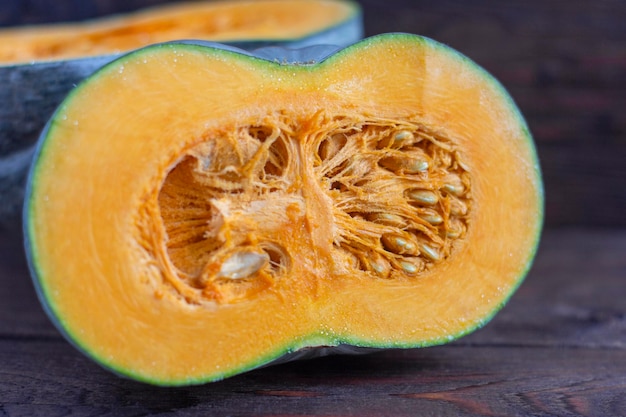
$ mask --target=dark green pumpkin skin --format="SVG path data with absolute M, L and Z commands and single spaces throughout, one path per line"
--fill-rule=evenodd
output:
M 0 66 L 0 229 L 15 230 L 20 223 L 20 212 L 24 197 L 24 187 L 35 144 L 44 126 L 56 108 L 73 88 L 104 65 L 120 57 L 120 54 L 85 58 Z M 359 40 L 363 35 L 363 22 L 361 8 L 355 3 L 351 3 L 354 11 L 345 21 L 316 33 L 312 33 L 302 38 L 274 41 L 259 39 L 220 43 L 227 46 L 249 51 L 270 47 L 296 49 L 316 45 L 335 45 L 339 47 L 346 46 Z
M 374 346 L 358 338 L 327 340 L 321 335 L 313 335 L 312 339 L 318 336 L 323 343 L 318 346 L 282 346 L 269 357 L 261 357 L 256 363 L 242 364 L 241 368 L 228 370 L 224 373 L 204 379 L 191 381 L 166 381 L 146 380 L 126 369 L 115 368 L 91 353 L 88 346 L 83 346 L 76 342 L 75 337 L 64 329 L 59 317 L 54 314 L 54 306 L 50 305 L 40 280 L 36 255 L 28 236 L 36 233 L 29 221 L 29 199 L 34 198 L 32 189 L 35 185 L 32 180 L 37 169 L 37 158 L 45 148 L 48 131 L 47 126 L 43 131 L 35 153 L 35 163 L 31 168 L 31 179 L 28 184 L 26 205 L 24 207 L 26 247 L 30 268 L 39 297 L 45 310 L 59 330 L 78 349 L 104 367 L 121 376 L 137 379 L 151 384 L 168 386 L 175 385 L 200 384 L 218 380 L 262 366 L 331 354 L 346 354 L 365 353 L 386 348 L 414 348 L 444 344 L 464 336 L 487 324 L 508 301 L 518 287 L 514 286 L 498 306 L 477 325 L 469 327 L 460 333 L 419 345 L 411 344 L 402 344 Z M 279 47 L 268 47 L 252 52 L 226 45 L 204 42 L 191 41 L 183 43 L 205 47 L 236 52 L 245 55 L 263 59 L 272 63 L 296 64 L 305 62 L 319 64 L 338 51 L 336 47 L 319 45 L 298 49 Z M 488 75 L 483 69 L 467 60 L 473 70 L 490 80 L 492 87 L 508 100 L 508 105 L 513 109 L 520 127 L 526 133 L 525 137 L 533 157 L 531 162 L 540 188 L 536 190 L 540 200 L 540 210 L 536 213 L 538 220 L 535 231 L 533 245 L 529 251 L 528 258 L 518 278 L 517 285 L 521 284 L 531 265 L 538 247 L 543 219 L 543 188 L 541 188 L 541 173 L 532 138 L 524 120 L 513 101 L 503 87 Z M 446 53 L 458 54 L 459 59 L 466 60 L 462 55 L 430 39 L 404 34 L 388 34 L 366 40 L 350 47 L 356 48 L 379 39 L 399 37 L 411 42 L 415 41 L 435 44 L 438 48 L 446 49 Z M 85 81 L 97 82 L 98 71 Z M 130 54 L 122 59 L 132 59 L 141 56 L 139 50 L 135 57 Z M 66 101 L 70 103 L 72 98 L 70 94 Z M 55 121 L 53 116 L 49 123 Z

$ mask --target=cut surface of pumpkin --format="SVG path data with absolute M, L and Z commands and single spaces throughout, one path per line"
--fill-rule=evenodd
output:
M 431 346 L 453 340 L 485 324 L 508 300 L 530 267 L 541 229 L 543 197 L 539 166 L 527 126 L 511 99 L 497 82 L 468 58 L 428 38 L 405 34 L 389 34 L 366 39 L 321 60 L 311 52 L 305 64 L 290 64 L 216 46 L 166 43 L 136 51 L 104 67 L 74 90 L 58 109 L 43 134 L 30 177 L 25 210 L 27 250 L 40 299 L 59 328 L 80 350 L 117 373 L 155 384 L 178 385 L 213 381 L 275 361 L 302 348 L 344 346 L 378 348 Z
M 280 44 L 292 47 L 323 43 L 341 45 L 358 40 L 363 35 L 359 4 L 343 0 L 299 0 L 295 1 L 279 0 L 219 0 L 187 2 L 158 6 L 131 13 L 111 16 L 84 22 L 37 25 L 0 30 L 0 65 L 15 63 L 56 60 L 101 55 L 119 54 L 151 44 L 183 39 L 209 40 L 249 48 Z

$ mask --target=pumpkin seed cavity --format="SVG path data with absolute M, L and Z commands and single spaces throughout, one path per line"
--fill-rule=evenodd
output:
M 460 243 L 467 232 L 471 203 L 470 175 L 460 157 L 453 140 L 417 120 L 365 118 L 357 121 L 346 118 L 334 118 L 334 128 L 318 144 L 316 172 L 324 189 L 334 201 L 334 219 L 338 227 L 334 242 L 336 249 L 347 253 L 358 260 L 357 268 L 375 277 L 398 279 L 416 277 L 448 258 Z M 333 153 L 325 152 L 329 148 L 333 149 Z
M 304 222 L 310 198 L 326 201 L 334 223 L 332 241 L 333 258 L 354 274 L 361 274 L 372 279 L 414 279 L 448 258 L 466 234 L 472 206 L 470 176 L 452 140 L 417 120 L 405 119 L 390 120 L 373 117 L 334 117 L 320 112 L 306 119 L 291 116 L 286 111 L 261 118 L 258 122 L 212 131 L 178 157 L 162 183 L 155 204 L 158 210 L 143 210 L 153 214 L 150 227 L 143 227 L 142 245 L 155 258 L 165 285 L 190 304 L 238 302 L 275 286 L 289 273 L 298 254 L 288 252 L 286 243 L 280 241 L 285 229 L 303 230 L 295 225 Z M 162 231 L 162 240 L 151 238 L 155 222 Z M 311 185 L 302 178 L 316 178 L 316 190 L 304 190 Z M 301 236 L 303 252 L 307 250 L 306 236 Z

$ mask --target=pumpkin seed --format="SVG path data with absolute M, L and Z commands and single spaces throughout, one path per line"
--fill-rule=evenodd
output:
M 468 207 L 467 204 L 460 200 L 456 198 L 450 198 L 450 213 L 453 215 L 458 216 L 462 216 L 466 215 L 468 211 Z
M 398 264 L 404 273 L 408 275 L 415 275 L 422 271 L 424 267 L 424 261 L 419 258 L 415 257 L 405 258 L 398 262 Z
M 401 216 L 395 214 L 389 213 L 370 213 L 367 217 L 368 220 L 377 223 L 389 226 L 403 228 L 406 224 L 405 219 Z
M 269 256 L 265 253 L 261 253 L 249 251 L 239 251 L 228 257 L 222 264 L 217 277 L 221 277 L 235 280 L 249 277 L 263 268 L 265 264 L 269 262 Z
M 383 256 L 376 252 L 368 252 L 365 257 L 366 257 L 365 261 L 369 270 L 373 271 L 375 273 L 379 276 L 385 278 L 390 274 L 391 270 L 391 265 Z
M 432 225 L 438 225 L 442 223 L 443 222 L 443 218 L 439 213 L 434 210 L 430 209 L 423 209 L 419 214 L 420 218 L 421 218 L 426 221 Z
M 441 188 L 448 193 L 454 195 L 458 197 L 462 195 L 465 191 L 465 187 L 461 180 L 459 176 L 455 174 L 449 174 L 446 179 L 446 181 Z
M 418 255 L 419 253 L 416 240 L 412 236 L 408 234 L 401 234 L 389 233 L 385 234 L 381 237 L 381 241 L 385 249 L 393 253 L 400 255 Z
M 416 174 L 422 172 L 427 171 L 430 165 L 428 158 L 423 152 L 410 151 L 403 154 L 393 155 L 382 158 L 379 162 L 379 165 L 395 173 L 402 174 Z
M 413 139 L 414 138 L 413 133 L 407 130 L 402 130 L 398 132 L 393 136 L 393 145 L 397 147 L 401 147 L 403 145 L 407 143 L 410 143 Z
M 413 202 L 419 203 L 425 205 L 429 205 L 431 206 L 436 204 L 439 200 L 438 195 L 434 192 L 429 190 L 415 189 L 409 189 L 406 193 L 407 198 Z
M 456 239 L 462 236 L 465 232 L 466 228 L 464 224 L 461 220 L 453 218 L 454 219 L 450 219 L 446 233 L 446 237 L 452 239 Z
M 385 138 L 378 142 L 377 149 L 389 148 L 400 148 L 409 144 L 413 142 L 414 137 L 413 133 L 407 130 L 401 130 L 392 135 Z
M 419 242 L 419 248 L 422 254 L 427 258 L 432 261 L 439 261 L 440 259 L 440 255 L 439 251 L 431 246 L 424 242 Z

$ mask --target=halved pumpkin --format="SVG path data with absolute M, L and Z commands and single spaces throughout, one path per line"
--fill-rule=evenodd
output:
M 219 1 L 199 1 L 159 6 L 132 13 L 124 14 L 77 23 L 39 25 L 0 30 L 0 64 L 46 60 L 54 60 L 120 53 L 158 42 L 185 39 L 199 39 L 217 41 L 250 49 L 271 44 L 295 47 L 324 43 L 342 45 L 356 41 L 363 35 L 359 4 L 344 0 L 244 0 L 234 1 L 223 0 Z
M 275 361 L 304 348 L 349 346 L 377 348 L 430 346 L 451 341 L 485 324 L 515 291 L 530 266 L 540 234 L 543 205 L 541 178 L 533 142 L 521 114 L 502 87 L 472 61 L 433 40 L 404 33 L 372 37 L 322 59 L 317 49 L 299 51 L 300 65 L 278 55 L 272 61 L 216 45 L 164 44 L 136 51 L 104 67 L 73 91 L 56 112 L 42 136 L 30 178 L 25 211 L 27 250 L 39 296 L 56 325 L 82 351 L 116 373 L 154 384 L 177 385 L 213 381 Z
M 309 45 L 328 44 L 343 46 L 361 39 L 363 32 L 361 10 L 357 3 L 346 0 L 271 0 L 199 1 L 156 7 L 137 12 L 78 23 L 39 25 L 0 30 L 0 154 L 4 159 L 0 164 L 0 228 L 12 229 L 19 220 L 19 208 L 23 202 L 23 186 L 33 145 L 51 113 L 72 88 L 103 65 L 118 57 L 121 53 L 153 43 L 187 38 L 212 40 L 249 50 L 270 46 L 297 48 Z

